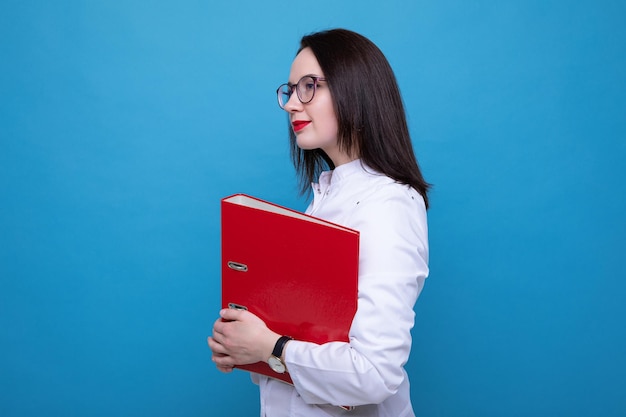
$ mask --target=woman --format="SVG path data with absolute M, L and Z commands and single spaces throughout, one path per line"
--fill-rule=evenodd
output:
M 424 181 L 413 152 L 401 97 L 393 72 L 383 54 L 371 41 L 351 31 L 337 29 L 312 34 L 302 38 L 299 51 L 292 64 L 288 83 L 278 88 L 279 104 L 289 115 L 292 156 L 304 193 L 319 176 L 312 186 L 313 199 L 305 213 L 360 231 L 358 306 L 349 334 L 349 342 L 332 342 L 320 345 L 286 338 L 270 329 L 255 315 L 246 311 L 222 310 L 208 341 L 215 362 L 220 371 L 229 372 L 236 365 L 266 361 L 274 354 L 281 360 L 272 364 L 280 373 L 285 367 L 293 381 L 293 386 L 261 375 L 252 376 L 260 387 L 262 416 L 333 416 L 337 415 L 402 417 L 414 415 L 411 404 L 408 377 L 404 369 L 411 347 L 410 331 L 414 324 L 414 306 L 428 273 L 428 249 L 426 216 L 428 184 Z M 353 407 L 347 412 L 340 405 Z

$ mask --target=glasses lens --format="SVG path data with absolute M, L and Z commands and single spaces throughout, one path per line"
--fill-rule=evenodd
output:
M 307 76 L 300 79 L 297 85 L 297 90 L 298 96 L 301 102 L 305 104 L 310 102 L 312 100 L 315 93 L 316 85 L 316 80 L 311 77 Z
M 277 91 L 278 97 L 278 102 L 280 107 L 283 109 L 289 100 L 292 93 L 292 91 L 288 84 L 284 84 L 279 87 Z

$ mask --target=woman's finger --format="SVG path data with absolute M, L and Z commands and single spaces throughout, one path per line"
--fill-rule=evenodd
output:
M 213 332 L 222 334 L 223 333 L 224 325 L 226 324 L 221 318 L 216 320 L 213 326 Z
M 227 352 L 224 346 L 220 343 L 213 337 L 208 337 L 207 340 L 207 344 L 214 354 L 223 354 L 223 355 L 227 354 Z
M 223 368 L 234 367 L 235 364 L 232 358 L 226 354 L 214 353 L 212 357 L 212 361 L 215 362 L 216 366 Z
M 225 321 L 234 321 L 241 320 L 242 316 L 246 316 L 244 315 L 248 312 L 247 311 L 235 309 L 227 309 L 229 308 L 220 310 L 219 314 L 221 318 Z
M 220 371 L 225 373 L 229 373 L 233 371 L 234 367 L 232 366 L 219 366 L 218 364 L 217 369 Z

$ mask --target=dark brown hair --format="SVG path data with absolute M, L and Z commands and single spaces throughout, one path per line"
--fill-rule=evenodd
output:
M 311 48 L 328 82 L 338 122 L 338 144 L 341 150 L 356 150 L 363 163 L 399 182 L 415 188 L 422 196 L 428 208 L 427 192 L 430 186 L 423 178 L 414 153 L 407 125 L 404 107 L 395 76 L 386 58 L 377 46 L 362 35 L 343 29 L 331 29 L 302 37 L 298 53 L 305 48 Z M 294 133 L 290 128 L 291 156 L 300 180 L 301 193 L 310 191 L 310 185 L 325 168 L 334 169 L 333 161 L 321 149 L 303 150 L 298 147 Z

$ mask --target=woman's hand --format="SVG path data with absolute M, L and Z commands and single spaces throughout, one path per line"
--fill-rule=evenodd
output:
M 208 337 L 207 342 L 213 354 L 212 359 L 221 372 L 231 372 L 235 365 L 242 365 L 265 361 L 270 357 L 275 344 L 280 335 L 270 330 L 260 318 L 248 311 L 229 309 L 222 309 L 220 313 L 220 318 L 213 324 L 213 337 Z

